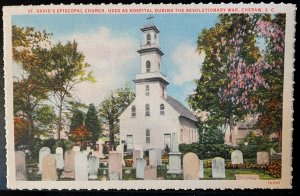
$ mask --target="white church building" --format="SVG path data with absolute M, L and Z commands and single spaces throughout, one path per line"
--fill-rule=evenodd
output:
M 156 26 L 150 24 L 141 28 L 143 35 L 143 41 L 139 50 L 137 51 L 140 55 L 140 73 L 136 75 L 134 80 L 136 88 L 136 98 L 119 117 L 120 123 L 120 141 L 126 141 L 128 150 L 136 148 L 145 150 L 157 148 L 164 149 L 167 144 L 170 148 L 172 133 L 177 133 L 179 144 L 181 143 L 190 144 L 199 140 L 196 124 L 197 119 L 191 111 L 178 101 L 167 94 L 167 87 L 169 83 L 165 75 L 161 73 L 161 59 L 164 54 L 160 49 L 159 44 L 159 31 Z

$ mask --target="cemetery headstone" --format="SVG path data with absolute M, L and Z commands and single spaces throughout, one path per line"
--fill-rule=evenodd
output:
M 269 153 L 267 152 L 257 152 L 257 164 L 268 164 L 269 162 Z
M 45 156 L 51 153 L 50 149 L 47 147 L 42 147 L 39 151 L 39 163 L 38 167 L 39 165 L 39 169 L 38 173 L 41 173 L 42 171 L 42 163 L 44 156 Z
M 75 153 L 75 180 L 78 181 L 87 181 L 88 179 L 88 166 L 87 157 L 86 153 L 82 152 L 79 152 Z
M 167 172 L 169 174 L 180 174 L 182 173 L 181 162 L 181 157 L 182 153 L 180 151 L 179 153 L 178 142 L 177 134 L 176 133 L 172 133 L 171 144 L 171 151 L 167 154 L 169 154 L 169 168 Z
M 56 163 L 54 156 L 55 155 L 50 154 L 43 156 L 42 165 L 42 181 L 55 181 L 57 180 Z
M 194 153 L 188 152 L 190 153 L 185 154 L 183 158 L 183 174 L 184 180 L 198 180 L 199 178 L 199 169 L 200 169 L 198 156 Z
M 110 151 L 109 154 L 109 179 L 112 180 L 121 180 L 122 178 L 122 154 L 116 151 Z
M 56 153 L 55 153 L 54 157 L 56 161 L 56 165 L 57 169 L 63 169 L 64 165 L 63 154 L 63 149 L 61 147 L 57 147 L 56 149 Z
M 199 178 L 204 178 L 204 165 L 203 160 L 199 160 Z
M 234 150 L 231 154 L 231 163 L 234 164 L 243 164 L 243 154 L 242 152 L 238 150 Z
M 89 159 L 89 179 L 97 179 L 97 177 L 99 166 L 99 158 L 95 156 L 90 156 Z
M 136 159 L 138 158 L 142 158 L 141 155 L 141 154 L 140 150 L 133 150 L 133 162 L 132 167 L 135 168 L 136 166 Z
M 217 158 L 212 159 L 212 177 L 215 178 L 225 178 L 225 163 L 224 159 L 220 157 L 215 157 Z
M 73 150 L 69 150 L 65 152 L 64 166 L 64 170 L 61 176 L 61 178 L 70 178 L 74 179 L 75 177 L 75 152 Z
M 26 164 L 26 160 L 25 153 L 22 151 L 16 151 L 15 154 L 15 160 L 16 176 L 16 180 L 18 181 L 25 180 L 27 179 Z
M 80 147 L 78 146 L 74 146 L 73 149 L 74 152 L 80 152 Z
M 136 161 L 137 161 L 136 164 L 136 178 L 139 179 L 144 179 L 144 173 L 146 164 L 146 160 L 145 160 L 142 158 L 137 158 Z

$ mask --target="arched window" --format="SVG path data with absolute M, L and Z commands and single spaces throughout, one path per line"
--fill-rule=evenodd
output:
M 147 45 L 150 45 L 151 43 L 151 35 L 149 34 L 147 34 Z
M 165 109 L 164 104 L 160 104 L 160 115 L 164 115 L 165 113 Z
M 147 96 L 151 95 L 150 94 L 149 85 L 146 85 L 145 94 Z
M 150 61 L 147 61 L 146 64 L 146 72 L 150 72 L 151 68 L 151 64 Z
M 158 62 L 158 70 L 160 73 L 160 62 Z
M 146 143 L 150 143 L 150 130 L 148 129 L 146 129 Z
M 165 97 L 165 86 L 162 86 L 162 97 Z
M 148 104 L 146 104 L 145 109 L 145 114 L 146 116 L 150 116 L 150 105 Z
M 136 107 L 134 106 L 132 106 L 131 111 L 131 115 L 132 117 L 136 117 Z

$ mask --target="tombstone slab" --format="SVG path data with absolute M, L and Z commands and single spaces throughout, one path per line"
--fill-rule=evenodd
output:
M 145 161 L 143 158 L 139 158 L 135 160 L 137 161 L 136 164 L 136 178 L 139 179 L 144 179 L 144 175 L 146 163 L 146 159 Z
M 185 154 L 183 158 L 183 174 L 184 180 L 198 180 L 199 178 L 199 169 L 200 169 L 198 156 L 194 153 L 190 153 L 192 152 Z
M 243 154 L 242 152 L 238 150 L 234 150 L 231 154 L 231 163 L 234 164 L 243 164 Z
M 122 178 L 122 154 L 116 151 L 110 151 L 109 154 L 109 179 L 112 180 L 121 180 Z
M 88 166 L 87 157 L 86 153 L 82 152 L 75 152 L 75 181 L 88 181 Z
M 44 156 L 45 156 L 51 153 L 50 149 L 47 147 L 42 147 L 39 151 L 39 163 L 38 167 L 39 165 L 39 169 L 38 173 L 41 173 L 42 171 L 42 163 Z
M 215 157 L 217 158 L 212 159 L 212 177 L 215 178 L 225 178 L 225 163 L 224 159 L 220 157 Z
M 157 180 L 157 167 L 152 166 L 148 165 L 150 166 L 146 166 L 144 172 L 144 180 Z
M 57 169 L 63 169 L 64 165 L 63 154 L 63 149 L 61 147 L 57 147 L 56 150 L 56 155 L 55 153 L 54 157 L 56 161 L 56 165 Z
M 43 156 L 42 167 L 42 181 L 56 181 L 58 177 L 57 178 L 56 166 L 56 162 L 54 156 L 55 155 L 50 154 Z
M 116 147 L 116 151 L 121 153 L 122 155 L 122 165 L 125 166 L 124 155 L 124 144 L 121 144 Z
M 169 167 L 167 173 L 170 174 L 182 174 L 181 160 L 182 153 L 178 152 L 172 152 L 168 153 L 169 155 Z
M 141 151 L 139 150 L 133 150 L 133 162 L 132 167 L 135 168 L 136 166 L 136 159 L 138 158 L 142 158 L 141 153 Z
M 257 152 L 257 164 L 268 164 L 269 162 L 269 153 L 267 152 Z
M 236 174 L 235 176 L 237 181 L 238 180 L 259 180 L 259 178 L 260 180 L 259 175 L 249 174 Z
M 199 160 L 199 178 L 204 178 L 204 165 L 203 160 Z
M 80 147 L 78 146 L 74 146 L 72 150 L 75 152 L 79 152 L 80 151 Z
M 89 179 L 97 179 L 97 177 L 99 166 L 99 158 L 95 156 L 90 156 L 89 159 Z
M 64 167 L 64 170 L 61 176 L 61 178 L 70 178 L 74 179 L 75 177 L 75 152 L 72 150 L 70 150 L 68 151 L 65 152 Z
M 22 151 L 16 151 L 15 154 L 15 161 L 16 175 L 16 179 L 17 181 L 21 180 L 19 181 L 25 180 L 27 179 L 26 162 L 26 157 L 24 152 Z

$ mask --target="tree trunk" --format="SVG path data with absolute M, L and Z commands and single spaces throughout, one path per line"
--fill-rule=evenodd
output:
M 110 150 L 113 151 L 114 149 L 114 131 L 113 120 L 109 120 L 109 130 L 110 128 L 109 133 L 110 146 Z
M 233 117 L 231 114 L 229 118 L 230 132 L 230 141 L 231 145 L 236 145 L 235 137 L 234 128 L 234 122 Z
M 58 140 L 60 140 L 61 136 L 60 133 L 62 129 L 62 100 L 60 100 L 59 111 L 58 126 L 58 134 L 57 132 L 58 136 Z

